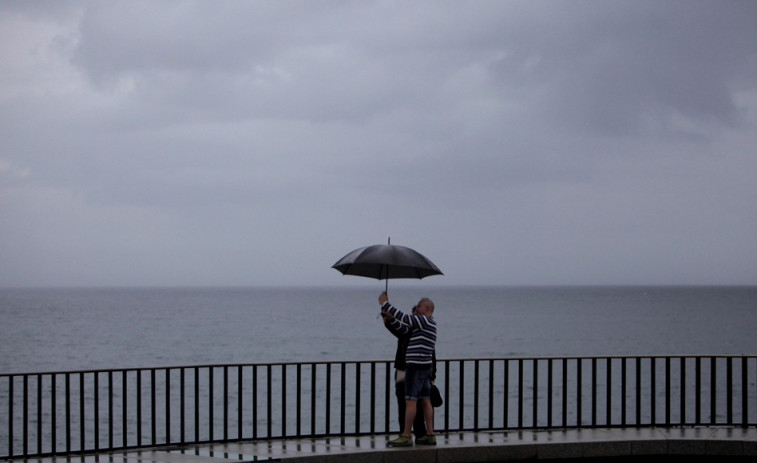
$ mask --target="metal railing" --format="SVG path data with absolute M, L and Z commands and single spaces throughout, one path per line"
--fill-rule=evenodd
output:
M 391 361 L 300 363 L 216 365 L 13 374 L 0 374 L 0 458 L 78 453 L 155 446 L 257 439 L 391 433 L 399 430 Z M 436 432 L 585 427 L 721 425 L 757 426 L 757 356 L 698 356 L 644 356 L 451 359 L 438 361 L 437 382 L 446 401 L 434 411 Z

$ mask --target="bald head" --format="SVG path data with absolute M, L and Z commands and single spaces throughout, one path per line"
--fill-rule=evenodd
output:
M 434 309 L 434 304 L 432 300 L 428 298 L 422 298 L 417 305 L 417 313 L 420 315 L 430 316 L 433 315 Z

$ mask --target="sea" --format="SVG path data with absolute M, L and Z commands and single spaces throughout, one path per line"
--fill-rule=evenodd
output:
M 395 339 L 385 329 L 379 316 L 378 295 L 384 288 L 383 284 L 341 287 L 159 288 L 0 288 L 0 374 L 221 364 L 383 360 L 394 359 Z M 426 286 L 420 283 L 389 288 L 390 302 L 406 312 L 423 296 L 434 300 L 438 333 L 437 358 L 444 359 L 549 356 L 757 354 L 757 286 L 627 286 L 513 287 L 509 286 L 465 287 Z

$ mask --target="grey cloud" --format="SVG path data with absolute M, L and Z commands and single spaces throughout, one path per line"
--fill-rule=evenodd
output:
M 0 284 L 342 284 L 327 267 L 349 249 L 387 239 L 423 249 L 448 275 L 437 283 L 740 283 L 757 281 L 757 267 L 743 256 L 754 255 L 757 212 L 748 199 L 755 196 L 756 34 L 757 11 L 752 2 L 389 2 L 244 2 L 224 3 L 182 2 L 64 2 L 47 14 L 30 6 L 0 6 L 1 21 L 13 26 L 12 75 L 0 73 L 0 215 L 15 218 L 0 224 Z M 302 262 L 295 272 L 279 266 L 280 254 Z
M 337 118 L 352 120 L 418 103 L 430 106 L 432 97 L 460 68 L 479 62 L 501 79 L 487 96 L 494 99 L 511 99 L 510 85 L 526 84 L 545 96 L 529 95 L 538 117 L 557 117 L 569 127 L 621 133 L 643 129 L 647 120 L 664 124 L 674 115 L 731 126 L 742 121 L 732 96 L 733 86 L 754 67 L 756 35 L 748 26 L 756 14 L 749 2 L 718 5 L 703 2 L 664 4 L 640 2 L 633 8 L 613 3 L 580 2 L 576 5 L 530 6 L 482 2 L 468 9 L 450 4 L 431 15 L 412 14 L 418 5 L 402 11 L 369 4 L 329 9 L 320 4 L 284 2 L 277 7 L 243 4 L 227 10 L 200 4 L 122 4 L 115 13 L 102 7 L 84 16 L 81 41 L 72 59 L 94 76 L 135 77 L 137 94 L 149 101 L 187 107 L 187 113 L 207 111 L 245 117 Z M 465 23 L 484 24 L 483 32 Z M 382 42 L 397 47 L 388 51 Z
M 507 55 L 493 64 L 493 70 L 502 76 L 504 85 L 511 82 L 521 85 L 536 82 L 547 95 L 542 102 L 544 111 L 552 113 L 568 126 L 615 134 L 644 132 L 646 117 L 664 125 L 673 115 L 731 126 L 744 123 L 732 93 L 743 87 L 745 75 L 754 70 L 757 33 L 747 25 L 757 17 L 754 5 L 747 2 L 716 4 L 709 2 L 690 2 L 682 3 L 636 2 L 632 4 L 581 2 L 570 6 L 569 19 L 541 29 L 542 33 L 526 34 L 517 54 Z

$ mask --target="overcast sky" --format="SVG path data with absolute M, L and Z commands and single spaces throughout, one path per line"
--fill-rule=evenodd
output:
M 431 285 L 662 284 L 757 284 L 757 1 L 341 1 L 0 1 L 0 15 L 0 286 L 116 286 L 317 285 L 370 284 L 369 280 L 342 275 L 330 267 L 347 252 L 366 245 L 390 242 L 420 250 L 446 274 L 422 281 Z

